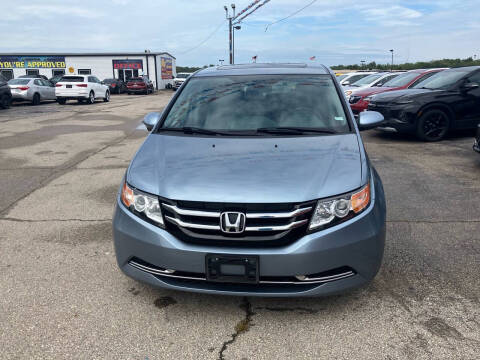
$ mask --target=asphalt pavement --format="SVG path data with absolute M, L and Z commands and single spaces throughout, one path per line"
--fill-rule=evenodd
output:
M 129 161 L 147 135 L 140 122 L 145 113 L 162 109 L 171 97 L 171 90 L 147 96 L 112 96 L 111 102 L 89 105 L 72 102 L 64 106 L 49 102 L 38 106 L 19 104 L 0 112 L 0 292 L 0 358 L 13 359 L 250 359 L 479 359 L 480 348 L 480 155 L 472 151 L 473 132 L 456 134 L 439 143 L 420 143 L 411 137 L 372 131 L 363 133 L 369 155 L 383 180 L 387 199 L 387 236 L 384 262 L 379 274 L 369 286 L 346 294 L 324 298 L 288 299 L 214 296 L 156 289 L 127 278 L 117 269 L 112 240 L 111 221 L 116 192 Z

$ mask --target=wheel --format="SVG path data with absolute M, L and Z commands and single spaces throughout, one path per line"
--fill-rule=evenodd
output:
M 93 104 L 95 101 L 95 95 L 93 91 L 91 91 L 87 100 L 88 105 L 89 104 Z
M 110 92 L 108 89 L 105 94 L 105 97 L 103 98 L 104 102 L 109 102 L 110 100 Z
M 131 95 L 133 93 L 129 92 L 128 91 L 128 95 Z
M 442 110 L 438 109 L 433 109 L 431 110 L 427 110 L 420 118 L 417 123 L 416 136 L 421 140 L 430 142 L 442 140 L 446 135 L 449 129 L 450 123 L 450 119 L 447 113 Z
M 80 103 L 84 103 L 84 99 L 77 99 L 77 102 Z
M 9 95 L 5 95 L 1 97 L 0 102 L 0 107 L 4 109 L 8 109 L 10 107 L 11 101 L 11 97 L 7 96 Z
M 36 93 L 35 93 L 32 100 L 32 105 L 39 105 L 40 103 L 40 94 Z
M 61 105 L 65 105 L 66 103 L 66 99 L 64 98 L 57 98 L 57 102 Z

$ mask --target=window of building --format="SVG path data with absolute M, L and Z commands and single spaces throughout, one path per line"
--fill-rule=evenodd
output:
M 90 75 L 91 73 L 91 69 L 79 69 L 78 72 L 79 75 Z
M 39 75 L 39 70 L 37 69 L 27 69 L 26 71 L 26 75 Z
M 11 69 L 1 69 L 0 71 L 0 75 L 4 77 L 7 81 L 14 78 L 13 70 Z
M 53 69 L 52 72 L 52 76 L 58 76 L 63 75 L 65 74 L 65 70 L 63 69 Z

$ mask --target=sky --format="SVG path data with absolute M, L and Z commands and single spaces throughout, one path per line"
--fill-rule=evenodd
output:
M 390 49 L 394 50 L 394 63 L 422 61 L 443 58 L 464 58 L 476 55 L 480 59 L 480 0 L 318 0 L 300 13 L 284 21 L 269 26 L 266 32 L 266 26 L 293 13 L 313 0 L 271 0 L 267 4 L 243 21 L 240 30 L 235 32 L 235 63 L 252 62 L 252 56 L 257 55 L 257 62 L 308 62 L 311 56 L 316 56 L 316 61 L 327 65 L 348 64 L 359 64 L 362 59 L 367 62 L 387 63 L 391 61 Z M 179 66 L 202 66 L 208 64 L 218 64 L 220 59 L 228 60 L 228 27 L 223 6 L 230 3 L 222 0 L 91 0 L 74 1 L 66 0 L 20 1 L 0 0 L 2 12 L 0 24 L 0 52 L 80 52 L 165 51 L 175 56 Z M 250 4 L 253 0 L 235 0 L 237 12 Z

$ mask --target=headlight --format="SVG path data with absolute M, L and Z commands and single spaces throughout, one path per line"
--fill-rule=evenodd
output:
M 122 190 L 121 197 L 122 203 L 132 211 L 145 216 L 146 218 L 151 220 L 157 225 L 164 227 L 164 222 L 161 210 L 160 204 L 156 196 L 150 195 L 129 187 L 125 181 Z
M 367 207 L 370 201 L 370 185 L 369 183 L 359 191 L 334 198 L 326 200 L 319 200 L 316 207 L 309 226 L 309 230 L 313 230 L 330 223 L 336 219 L 341 219 L 346 217 L 349 215 L 354 215 L 359 213 Z
M 351 95 L 353 91 L 349 90 L 347 90 L 346 92 L 345 90 L 345 95 L 348 96 L 350 96 Z

